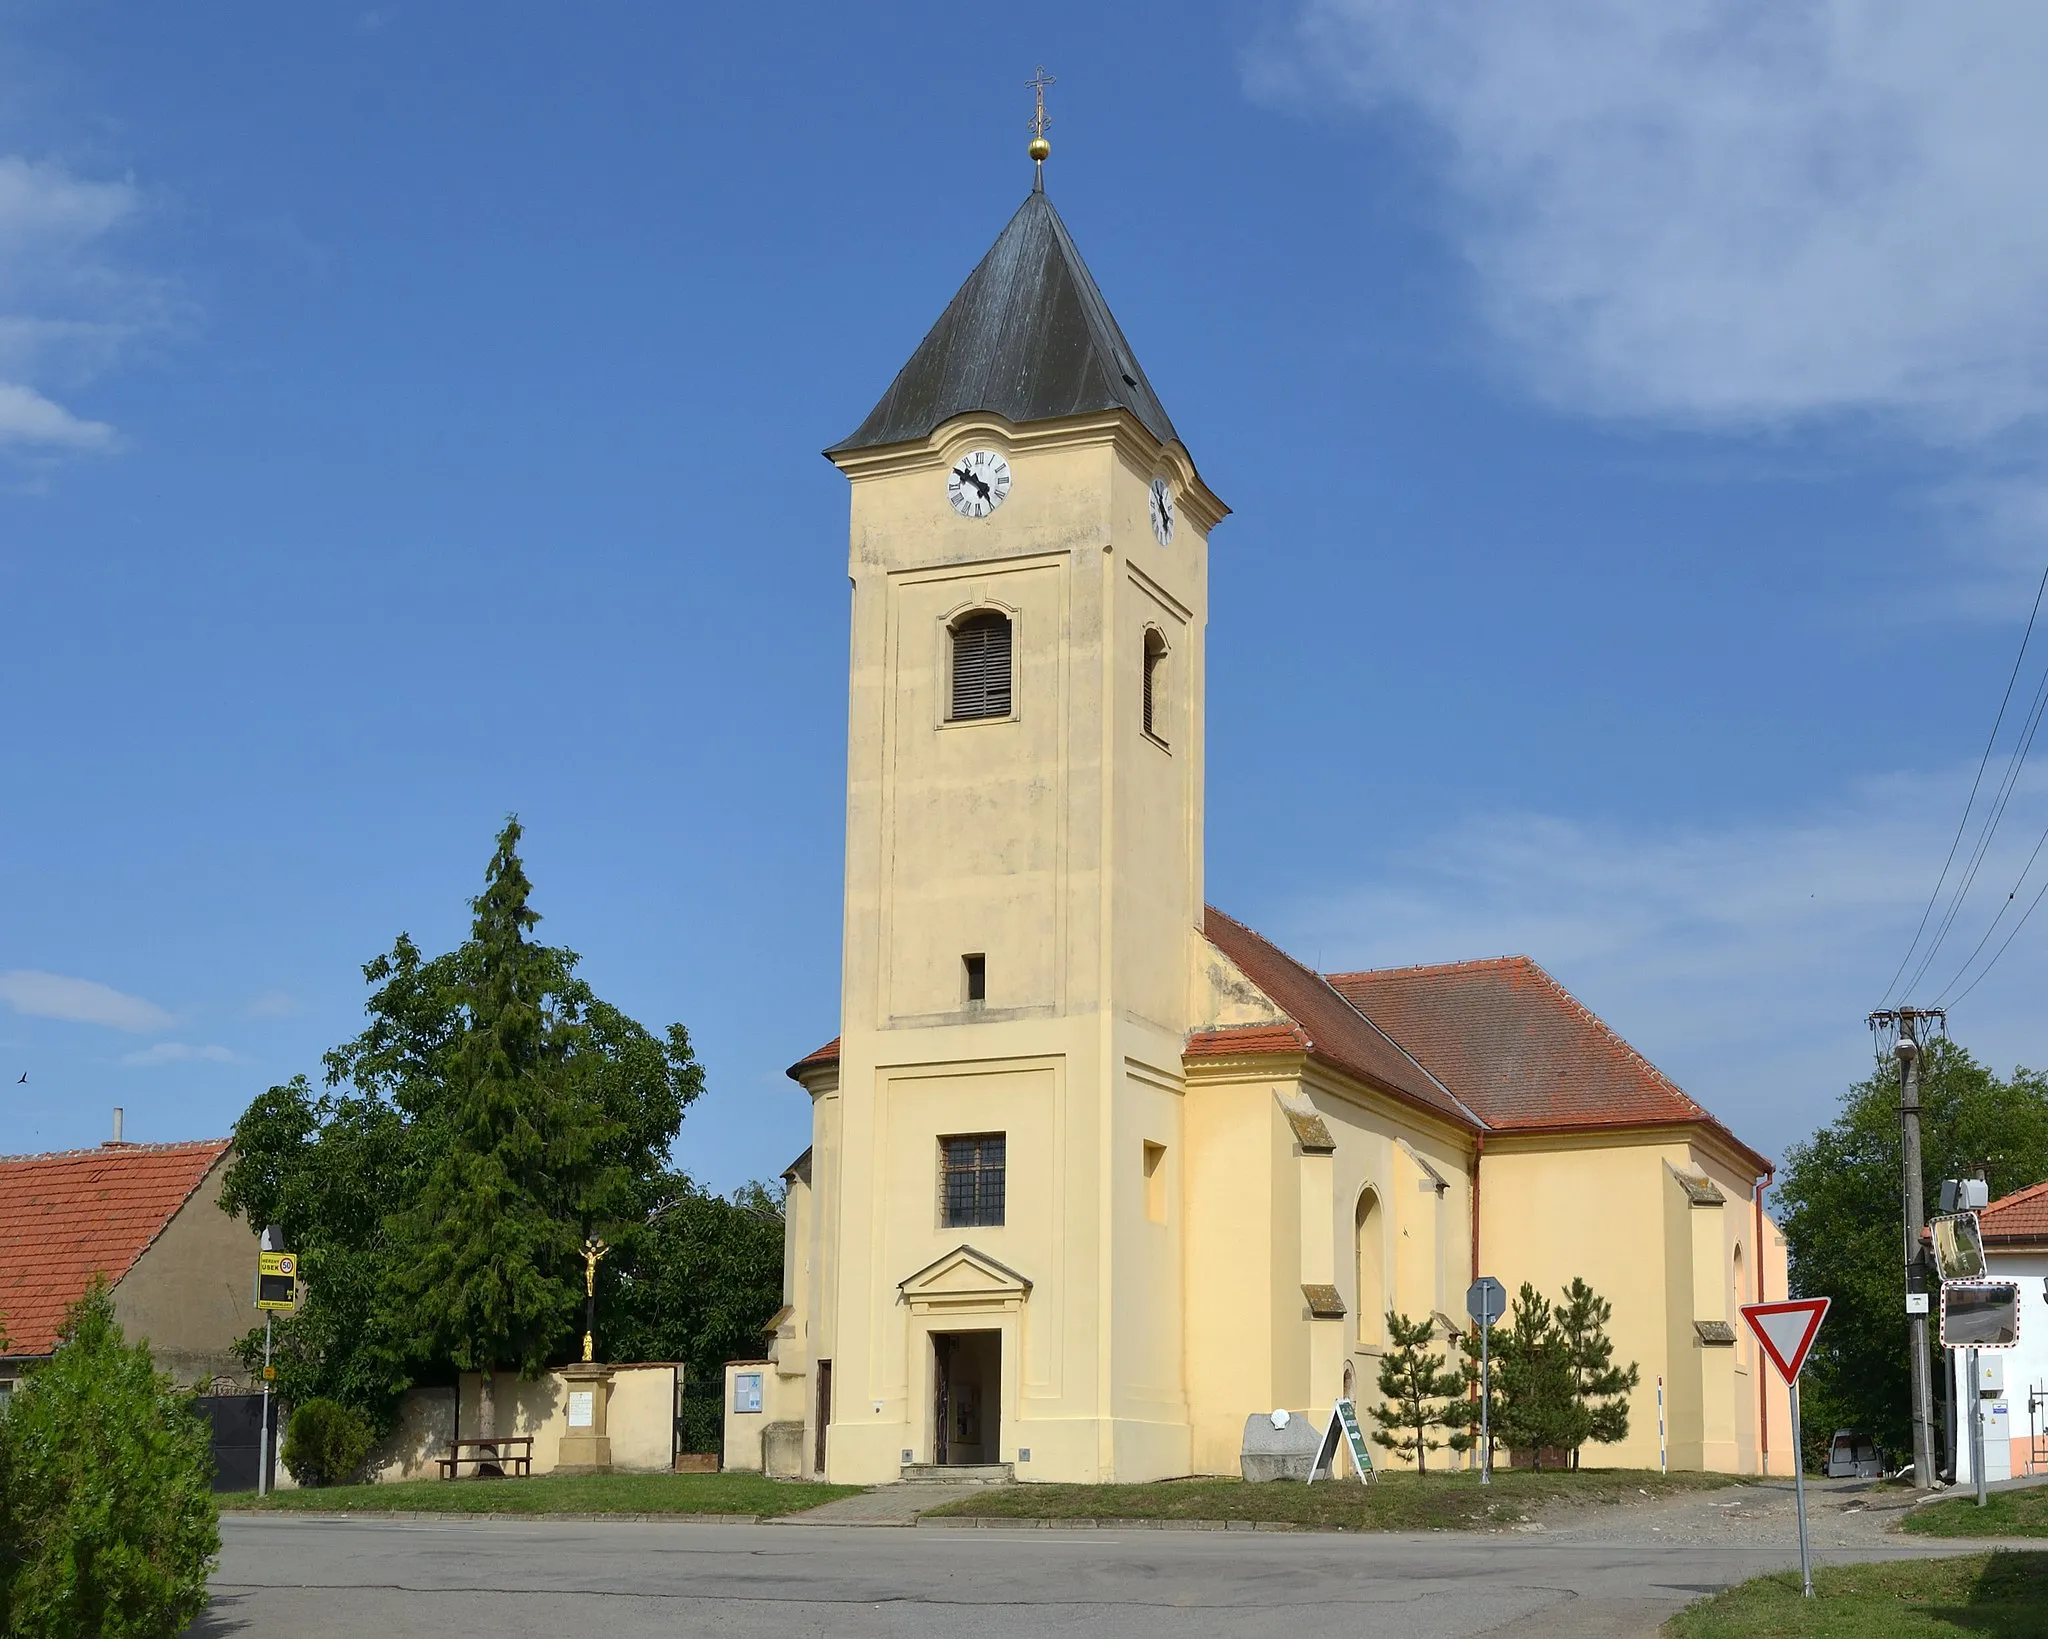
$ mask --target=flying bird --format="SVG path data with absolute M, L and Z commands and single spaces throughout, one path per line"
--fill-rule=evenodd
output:
M 23 1072 L 19 1078 L 18 1084 L 26 1084 L 28 1080 L 28 1076 L 26 1072 Z

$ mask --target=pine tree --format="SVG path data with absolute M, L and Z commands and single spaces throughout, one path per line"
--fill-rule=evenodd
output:
M 1555 1312 L 1554 1322 L 1571 1374 L 1574 1399 L 1587 1441 L 1614 1444 L 1627 1438 L 1629 1423 L 1628 1393 L 1638 1386 L 1641 1374 L 1635 1362 L 1622 1369 L 1613 1364 L 1614 1344 L 1605 1331 L 1613 1308 L 1579 1277 L 1574 1277 Z M 1571 1447 L 1571 1467 L 1579 1467 L 1579 1443 Z
M 1540 1470 L 1545 1450 L 1569 1452 L 1585 1439 L 1584 1417 L 1579 1407 L 1567 1347 L 1558 1329 L 1555 1309 L 1526 1281 L 1511 1306 L 1508 1326 L 1495 1328 L 1490 1345 L 1494 1399 L 1490 1410 L 1491 1436 L 1511 1451 L 1529 1451 L 1533 1465 Z M 1468 1376 L 1477 1376 L 1475 1362 L 1467 1366 Z M 1468 1344 L 1468 1354 L 1476 1363 L 1476 1355 Z
M 1426 1452 L 1449 1444 L 1452 1450 L 1466 1450 L 1472 1437 L 1463 1431 L 1465 1409 L 1459 1398 L 1465 1390 L 1463 1374 L 1445 1369 L 1445 1357 L 1428 1349 L 1435 1336 L 1434 1319 L 1411 1320 L 1391 1310 L 1386 1317 L 1388 1345 L 1378 1372 L 1378 1389 L 1384 1400 L 1370 1411 L 1379 1426 L 1371 1435 L 1374 1443 L 1399 1456 L 1413 1456 L 1419 1474 L 1426 1470 Z M 1432 1429 L 1455 1428 L 1447 1442 L 1428 1438 Z
M 513 818 L 500 834 L 483 893 L 474 903 L 473 961 L 461 978 L 464 1022 L 453 1052 L 445 1119 L 449 1141 L 425 1178 L 415 1203 L 394 1219 L 389 1239 L 408 1256 L 396 1284 L 398 1312 L 421 1348 L 483 1376 L 477 1422 L 485 1435 L 495 1434 L 494 1376 L 501 1367 L 535 1376 L 574 1321 L 581 1293 L 577 1277 L 587 1195 L 602 1145 L 599 1115 L 574 1089 L 564 1064 L 580 1025 L 551 1018 L 544 1003 L 553 969 L 552 955 L 526 937 L 541 918 L 529 905 L 531 886 L 517 851 L 521 828 Z

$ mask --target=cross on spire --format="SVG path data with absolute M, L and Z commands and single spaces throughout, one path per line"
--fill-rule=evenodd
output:
M 1047 74 L 1041 63 L 1037 68 L 1033 79 L 1024 84 L 1035 93 L 1035 109 L 1031 124 L 1033 137 L 1028 150 L 1035 163 L 1034 192 L 1043 192 L 1043 164 L 1050 151 L 1050 145 L 1045 136 L 1050 122 L 1045 110 L 1045 89 L 1056 83 L 1056 78 Z

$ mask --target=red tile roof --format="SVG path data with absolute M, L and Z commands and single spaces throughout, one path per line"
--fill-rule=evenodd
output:
M 2048 1180 L 1992 1202 L 1980 1211 L 1980 1228 L 1986 1245 L 2048 1244 Z
M 1556 1131 L 1618 1126 L 1699 1125 L 1714 1129 L 1763 1170 L 1769 1165 L 1527 956 L 1510 956 L 1495 959 L 1331 975 L 1330 984 L 1431 1070 L 1494 1131 Z
M 83 1294 L 96 1270 L 113 1283 L 123 1278 L 231 1147 L 228 1139 L 165 1145 L 107 1145 L 91 1150 L 0 1158 L 0 1328 L 7 1335 L 5 1354 L 35 1356 L 51 1353 L 67 1307 Z
M 1187 1059 L 1303 1054 L 1473 1130 L 1557 1133 L 1619 1127 L 1694 1126 L 1714 1131 L 1761 1173 L 1769 1164 L 1526 956 L 1329 975 L 1318 975 L 1243 924 L 1208 906 L 1203 932 L 1286 1016 L 1280 1021 L 1196 1031 L 1186 1043 Z M 793 1079 L 838 1061 L 837 1038 L 789 1068 Z
M 841 1038 L 836 1037 L 790 1066 L 785 1073 L 792 1079 L 801 1081 L 808 1072 L 830 1065 L 836 1065 L 840 1056 Z
M 1408 1053 L 1334 989 L 1330 982 L 1239 922 L 1211 906 L 1205 910 L 1204 933 L 1296 1026 L 1297 1046 L 1275 1046 L 1280 1051 L 1300 1051 L 1395 1096 L 1472 1129 L 1480 1125 L 1474 1114 Z M 1243 1031 L 1204 1033 L 1234 1037 L 1243 1042 Z M 1226 1050 L 1247 1051 L 1242 1044 Z

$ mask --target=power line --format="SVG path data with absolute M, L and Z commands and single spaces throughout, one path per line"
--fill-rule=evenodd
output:
M 2013 753 L 1964 872 L 1934 938 L 1908 983 L 1908 990 L 1919 985 L 1956 920 L 1987 854 L 2020 776 L 2048 704 L 2048 671 L 2044 671 L 2022 736 Z
M 1936 998 L 1936 1005 L 1941 1005 L 1947 995 L 1963 978 L 1998 928 L 2006 913 L 2016 901 L 2018 892 L 2031 872 L 2044 846 L 2048 846 L 2048 830 L 2044 830 L 2005 901 L 2001 903 L 1997 912 L 1976 946 L 1941 993 Z M 2000 955 L 2005 948 L 2002 944 L 1999 948 Z M 1987 964 L 1984 971 L 1988 972 L 1991 964 Z M 1994 954 L 1993 963 L 1998 958 Z
M 2017 936 L 2041 901 L 2044 896 L 2048 896 L 2048 883 L 2044 883 L 2011 932 L 1983 968 L 1955 998 L 1955 1002 L 1959 1003 L 1982 981 Z
M 2025 657 L 2044 594 L 2048 592 L 2048 568 L 2043 574 L 2015 662 L 1967 801 L 1942 869 L 1912 940 L 1884 993 L 1884 999 L 1889 1000 L 1917 947 L 1939 897 L 1963 835 L 2000 728 Z

